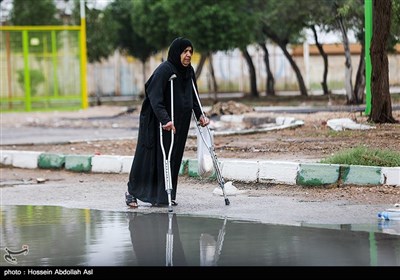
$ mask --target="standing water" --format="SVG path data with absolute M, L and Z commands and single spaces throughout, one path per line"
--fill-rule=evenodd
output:
M 345 227 L 331 228 L 312 226 L 289 226 L 266 224 L 256 222 L 162 213 L 118 212 L 83 209 L 74 209 L 51 206 L 1 206 L 1 266 L 400 266 L 400 235 L 383 233 L 378 230 L 370 231 L 355 231 Z

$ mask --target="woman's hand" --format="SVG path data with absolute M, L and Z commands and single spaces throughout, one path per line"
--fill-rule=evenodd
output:
M 176 130 L 174 124 L 173 125 L 172 121 L 169 121 L 168 123 L 162 126 L 162 127 L 164 130 L 171 131 L 172 128 L 174 135 L 176 132 Z
M 203 115 L 201 115 L 199 119 L 199 122 L 202 127 L 203 127 L 207 126 L 210 122 L 209 118 L 208 118 Z

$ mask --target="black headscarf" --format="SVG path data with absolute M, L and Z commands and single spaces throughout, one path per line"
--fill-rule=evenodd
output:
M 177 69 L 185 78 L 189 76 L 191 68 L 190 65 L 186 67 L 182 65 L 181 61 L 180 56 L 185 49 L 190 46 L 193 51 L 193 46 L 190 40 L 187 39 L 182 37 L 177 37 L 179 38 L 174 39 L 169 48 L 168 52 L 168 56 L 167 60 L 173 64 Z

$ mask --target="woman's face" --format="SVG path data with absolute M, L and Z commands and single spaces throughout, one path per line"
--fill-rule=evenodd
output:
M 190 65 L 191 62 L 191 58 L 193 53 L 192 47 L 189 46 L 182 52 L 180 56 L 182 65 L 186 67 Z

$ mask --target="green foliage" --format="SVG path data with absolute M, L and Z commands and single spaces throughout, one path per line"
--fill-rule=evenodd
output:
M 56 18 L 57 10 L 53 0 L 34 0 L 36 1 L 28 0 L 13 0 L 13 7 L 11 11 L 10 20 L 13 25 L 56 25 L 61 23 L 59 19 Z
M 393 39 L 396 43 L 400 42 L 400 0 L 392 0 L 392 16 L 391 29 L 391 33 L 393 37 Z
M 211 52 L 229 50 L 239 47 L 243 47 L 251 43 L 254 36 L 254 27 L 256 19 L 253 15 L 251 1 L 243 0 L 221 0 L 217 1 L 209 0 L 200 0 L 189 2 L 182 0 L 166 0 L 165 5 L 170 19 L 169 23 L 169 27 L 172 31 L 192 40 L 195 48 L 200 52 Z
M 171 28 L 171 22 L 172 22 L 178 19 L 175 15 L 172 16 L 167 13 L 167 7 L 169 3 L 169 0 L 149 0 L 145 1 L 141 0 L 133 0 L 133 5 L 131 9 L 131 25 L 139 40 L 139 44 L 143 45 L 143 47 L 137 49 L 148 49 L 149 52 L 153 52 L 156 50 L 161 50 L 166 49 L 174 38 L 182 35 L 181 30 L 174 32 Z M 181 17 L 185 18 L 187 17 L 183 16 Z
M 386 149 L 374 149 L 363 146 L 358 146 L 351 149 L 344 150 L 336 154 L 321 161 L 321 163 L 334 164 L 356 165 L 369 166 L 395 167 L 400 166 L 400 153 L 392 150 Z
M 36 69 L 32 69 L 29 71 L 30 75 L 30 80 L 31 84 L 30 86 L 31 90 L 31 94 L 32 96 L 36 95 L 37 91 L 39 85 L 45 81 L 45 79 L 44 75 L 41 70 Z M 17 80 L 22 89 L 25 89 L 25 76 L 24 69 L 19 69 L 21 70 L 17 70 L 18 78 L 18 80 Z
M 265 35 L 272 35 L 276 38 L 272 38 L 275 42 L 278 41 L 284 45 L 291 43 L 298 43 L 304 41 L 304 35 L 302 32 L 306 26 L 309 16 L 309 6 L 301 1 L 285 0 L 287 1 L 275 0 L 269 0 L 263 7 L 263 12 L 260 19 L 262 23 L 262 28 Z
M 137 58 L 144 63 L 149 57 L 158 50 L 153 46 L 148 44 L 146 38 L 139 34 L 140 26 L 133 23 L 133 19 L 136 18 L 134 11 L 136 11 L 136 6 L 134 9 L 134 5 L 133 1 L 120 0 L 116 0 L 107 7 L 107 9 L 111 15 L 113 21 L 117 23 L 117 38 L 115 46 L 121 50 L 122 52 Z
M 334 130 L 330 130 L 327 132 L 327 136 L 330 137 L 361 137 L 358 133 L 358 131 L 350 130 L 338 131 Z
M 351 29 L 354 31 L 357 38 L 360 43 L 364 44 L 364 35 L 365 19 L 364 14 L 365 16 L 364 0 L 342 0 L 338 2 L 338 8 L 337 13 L 341 16 L 344 23 L 346 29 Z
M 109 10 L 101 10 L 93 8 L 89 9 L 87 4 L 88 0 L 85 0 L 86 35 L 87 47 L 87 53 L 88 61 L 92 63 L 95 62 L 100 62 L 103 58 L 105 59 L 114 53 L 115 49 L 115 42 L 117 41 L 118 37 L 117 29 L 118 25 L 112 16 Z M 79 1 L 75 1 L 75 5 L 73 13 L 74 20 L 76 23 L 80 23 L 80 6 Z

